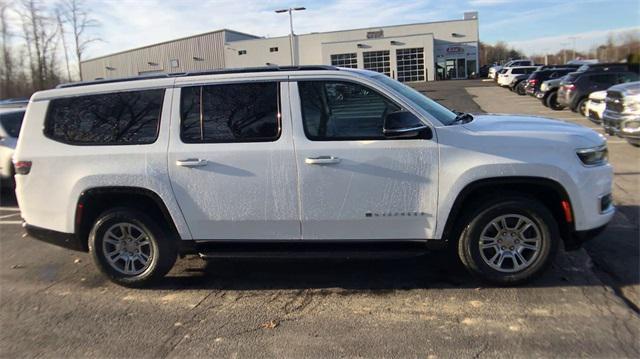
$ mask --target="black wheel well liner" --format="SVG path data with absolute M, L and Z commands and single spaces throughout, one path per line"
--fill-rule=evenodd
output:
M 76 204 L 74 220 L 75 228 L 75 234 L 88 251 L 88 236 L 92 226 L 98 216 L 106 210 L 110 208 L 119 207 L 126 207 L 141 210 L 152 217 L 159 220 L 159 225 L 167 228 L 176 238 L 180 238 L 174 222 L 162 198 L 155 192 L 146 188 L 125 186 L 107 186 L 103 187 L 94 187 L 83 191 L 80 195 Z
M 497 192 L 498 194 L 502 191 L 517 192 L 531 196 L 538 200 L 549 209 L 558 223 L 560 232 L 564 240 L 569 239 L 575 230 L 575 221 L 567 222 L 560 202 L 565 200 L 569 203 L 572 219 L 574 211 L 568 194 L 562 185 L 554 180 L 542 177 L 525 177 L 501 177 L 489 178 L 477 180 L 466 185 L 456 198 L 447 218 L 442 237 L 445 241 L 456 241 L 461 228 L 459 228 L 462 224 L 457 222 L 462 219 L 465 209 L 465 205 L 473 202 L 484 196 Z

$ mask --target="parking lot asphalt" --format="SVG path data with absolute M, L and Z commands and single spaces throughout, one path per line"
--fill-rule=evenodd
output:
M 348 357 L 492 358 L 555 357 L 634 358 L 640 356 L 640 318 L 638 314 L 638 183 L 640 150 L 614 139 L 610 141 L 611 157 L 616 173 L 614 199 L 621 209 L 611 227 L 582 250 L 560 253 L 549 272 L 529 285 L 516 288 L 490 288 L 470 277 L 458 263 L 440 252 L 418 257 L 369 260 L 219 260 L 204 262 L 196 258 L 181 259 L 165 281 L 152 289 L 138 290 L 122 288 L 105 280 L 96 270 L 88 254 L 72 252 L 24 237 L 14 197 L 4 194 L 0 203 L 0 357 L 309 357 L 321 358 Z M 545 110 L 535 99 L 516 95 L 483 81 L 454 81 L 424 84 L 417 89 L 459 111 L 529 113 Z M 568 111 L 541 115 L 590 124 Z

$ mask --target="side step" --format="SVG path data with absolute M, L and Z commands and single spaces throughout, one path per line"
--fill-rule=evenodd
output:
M 304 243 L 209 243 L 197 245 L 197 252 L 202 259 L 237 258 L 247 259 L 268 258 L 286 259 L 291 258 L 329 258 L 354 259 L 365 258 L 369 259 L 376 258 L 397 258 L 414 257 L 422 255 L 428 251 L 427 244 L 423 241 L 418 242 L 382 243 L 342 243 L 338 242 Z

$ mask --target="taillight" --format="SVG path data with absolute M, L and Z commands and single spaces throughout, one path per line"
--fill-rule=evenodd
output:
M 564 84 L 563 86 L 565 91 L 571 91 L 575 90 L 576 86 L 573 84 Z
M 536 82 L 537 84 L 537 79 L 530 79 L 529 78 L 528 83 L 531 86 L 535 86 Z
M 24 175 L 29 174 L 30 170 L 31 170 L 32 162 L 30 161 L 18 161 L 14 162 L 14 167 L 16 174 Z

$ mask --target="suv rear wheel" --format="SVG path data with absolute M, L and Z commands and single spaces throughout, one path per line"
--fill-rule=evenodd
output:
M 586 110 L 587 98 L 584 98 L 579 101 L 576 107 L 576 111 L 581 115 L 586 117 Z
M 462 233 L 458 243 L 458 253 L 462 262 L 471 273 L 490 283 L 501 285 L 516 285 L 530 280 L 541 274 L 552 261 L 559 246 L 559 233 L 556 222 L 548 209 L 537 201 L 524 197 L 513 197 L 505 199 L 493 201 L 482 206 L 475 213 L 470 216 L 466 227 Z
M 557 100 L 557 91 L 553 92 L 547 96 L 546 101 L 546 105 L 553 110 L 563 110 L 565 107 L 559 104 Z
M 96 265 L 111 280 L 121 285 L 132 287 L 142 287 L 164 276 L 172 267 L 176 261 L 177 253 L 176 243 L 165 230 L 152 219 L 140 211 L 124 208 L 117 208 L 105 212 L 97 219 L 89 235 L 89 247 Z

